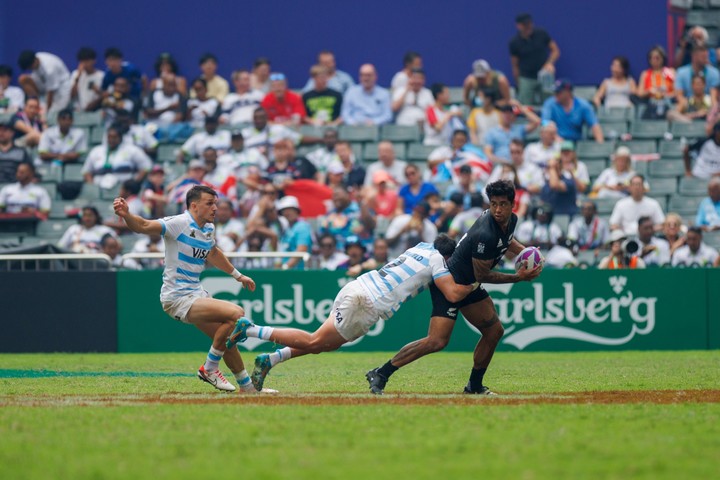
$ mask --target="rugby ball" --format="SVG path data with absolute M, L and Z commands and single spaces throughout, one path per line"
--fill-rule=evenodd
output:
M 516 258 L 515 266 L 515 270 L 518 271 L 522 268 L 526 268 L 530 270 L 533 270 L 543 265 L 545 260 L 538 247 L 529 246 L 521 251 Z

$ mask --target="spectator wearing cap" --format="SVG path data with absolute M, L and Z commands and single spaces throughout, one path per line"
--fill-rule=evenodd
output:
M 69 105 L 71 97 L 71 87 L 70 74 L 64 62 L 56 55 L 45 52 L 37 52 L 30 50 L 25 50 L 20 53 L 18 60 L 18 65 L 22 71 L 31 71 L 31 74 L 21 74 L 17 81 L 27 97 L 44 97 L 48 117 L 52 118 L 61 110 Z
M 371 64 L 365 64 L 360 67 L 359 76 L 359 85 L 354 85 L 348 88 L 344 96 L 341 115 L 344 123 L 351 125 L 381 125 L 392 122 L 391 98 L 388 90 L 377 85 L 377 73 L 375 67 Z
M 670 246 L 667 241 L 654 236 L 655 231 L 653 221 L 650 217 L 640 217 L 638 221 L 638 226 L 637 241 L 639 245 L 639 255 L 648 266 L 663 266 L 670 263 Z
M 165 216 L 165 208 L 167 200 L 165 193 L 165 173 L 162 166 L 155 164 L 151 169 L 141 188 L 141 197 L 147 208 L 150 212 L 150 218 L 161 218 Z
M 398 193 L 399 197 L 398 206 L 398 214 L 409 214 L 413 212 L 415 206 L 421 202 L 428 193 L 439 193 L 436 187 L 431 183 L 423 181 L 418 167 L 413 164 L 408 164 L 405 168 L 404 174 L 406 181 L 401 187 Z
M 454 127 L 462 127 L 462 123 L 461 119 L 463 115 L 462 109 L 456 106 L 452 106 L 449 110 L 447 108 L 450 102 L 450 95 L 448 87 L 441 83 L 433 83 L 430 90 L 434 99 L 434 103 L 426 108 L 425 113 L 423 145 L 432 146 L 440 146 L 449 144 Z
M 341 265 L 347 262 L 349 258 L 345 253 L 338 251 L 336 241 L 334 236 L 330 234 L 323 234 L 318 239 L 319 250 L 316 259 L 317 268 L 323 270 L 335 271 Z
M 711 231 L 720 230 L 720 177 L 712 177 L 708 184 L 708 197 L 704 198 L 699 205 L 695 221 L 695 226 L 701 227 L 705 231 Z
M 51 127 L 42 133 L 38 147 L 38 151 L 40 159 L 46 162 L 57 162 L 61 164 L 68 163 L 75 163 L 79 160 L 80 156 L 86 153 L 88 149 L 87 138 L 84 130 L 79 128 L 73 128 L 73 112 L 70 108 L 59 111 L 57 118 L 57 125 Z
M 104 72 L 96 68 L 97 53 L 94 49 L 87 47 L 83 47 L 78 50 L 77 54 L 78 68 L 71 73 L 71 97 L 74 102 L 76 111 L 88 111 L 92 110 L 93 106 L 97 105 L 102 93 L 102 85 L 104 77 Z
M 351 199 L 347 189 L 334 187 L 332 195 L 332 208 L 320 222 L 318 234 L 329 233 L 334 235 L 339 249 L 344 249 L 346 239 L 353 235 L 359 237 L 363 246 L 372 244 L 376 220 L 366 203 L 359 204 Z
M 390 248 L 390 257 L 395 258 L 404 252 L 404 251 L 420 242 L 433 242 L 438 233 L 436 227 L 429 218 L 430 210 L 430 205 L 424 201 L 415 205 L 410 213 L 398 215 L 389 224 L 385 234 L 386 239 Z
M 92 206 L 83 206 L 78 220 L 78 224 L 70 226 L 65 232 L 57 244 L 59 248 L 72 251 L 76 253 L 98 253 L 101 249 L 101 241 L 106 236 L 116 237 L 114 230 L 107 226 L 103 225 L 102 219 L 96 207 Z
M 25 98 L 25 92 L 19 87 L 10 85 L 12 78 L 12 68 L 7 65 L 0 65 L 0 113 L 5 114 L 13 114 L 22 108 Z
M 236 130 L 231 132 L 231 140 L 230 147 L 226 152 L 219 156 L 217 162 L 219 167 L 230 171 L 235 176 L 236 180 L 248 187 L 249 178 L 249 173 L 251 169 L 262 171 L 266 170 L 268 165 L 268 161 L 266 157 L 260 153 L 258 149 L 246 149 L 244 143 L 244 138 L 241 131 Z
M 238 125 L 252 122 L 253 113 L 260 104 L 265 96 L 263 92 L 251 88 L 250 71 L 243 69 L 232 71 L 231 78 L 236 91 L 228 94 L 222 102 L 222 114 L 220 118 L 221 123 L 233 125 Z
M 311 225 L 300 218 L 300 205 L 295 197 L 289 195 L 278 200 L 277 205 L 278 214 L 283 216 L 288 222 L 289 228 L 285 229 L 280 239 L 280 251 L 285 252 L 311 252 L 313 242 Z M 281 266 L 282 270 L 297 269 L 301 270 L 305 267 L 305 263 L 301 258 L 295 257 L 290 258 L 283 258 Z
M 43 131 L 45 127 L 44 122 L 40 113 L 41 109 L 40 101 L 37 97 L 27 96 L 25 102 L 23 109 L 13 115 L 10 121 L 14 130 L 14 141 L 19 146 L 34 147 L 38 145 Z
M 542 122 L 553 121 L 557 125 L 558 133 L 561 138 L 575 142 L 582 139 L 582 131 L 584 124 L 589 127 L 594 138 L 597 143 L 604 143 L 603 133 L 590 103 L 573 95 L 573 84 L 567 80 L 556 80 L 554 88 L 555 95 L 544 102 L 542 110 Z
M 478 59 L 472 63 L 472 73 L 467 76 L 463 83 L 463 97 L 466 104 L 471 107 L 479 106 L 476 100 L 479 96 L 484 97 L 485 101 L 492 99 L 496 102 L 508 103 L 511 99 L 510 92 L 510 86 L 508 81 L 504 74 L 497 70 L 493 70 L 488 62 L 483 59 Z
M 147 125 L 152 125 L 156 130 L 157 139 L 173 142 L 191 135 L 194 127 L 184 122 L 187 115 L 187 98 L 178 91 L 176 77 L 172 74 L 166 74 L 163 79 L 162 88 L 151 91 L 147 99 L 147 104 L 144 110 Z M 194 108 L 198 108 L 196 103 Z
M 560 154 L 561 141 L 557 133 L 557 125 L 552 121 L 545 121 L 540 128 L 540 139 L 539 141 L 528 144 L 524 150 L 525 163 L 532 164 L 544 169 L 549 159 L 556 157 Z
M 199 60 L 199 65 L 201 73 L 201 78 L 205 80 L 208 97 L 215 98 L 218 102 L 222 102 L 229 92 L 229 86 L 227 81 L 217 74 L 218 61 L 216 56 L 211 53 L 204 53 Z M 198 95 L 194 88 L 191 90 L 190 97 L 193 98 Z
M 470 195 L 470 208 L 460 212 L 454 217 L 449 227 L 447 234 L 451 237 L 456 239 L 460 238 L 468 232 L 470 228 L 480 216 L 483 212 L 484 199 L 482 194 L 480 192 L 476 192 Z
M 695 42 L 692 47 L 691 58 L 690 64 L 681 67 L 677 69 L 675 79 L 675 91 L 678 102 L 686 101 L 686 99 L 693 96 L 692 87 L 692 78 L 699 75 L 705 78 L 706 84 L 704 93 L 709 94 L 712 89 L 720 86 L 720 71 L 710 63 L 707 44 Z
M 115 83 L 117 78 L 121 77 L 126 79 L 128 83 L 130 96 L 136 99 L 139 99 L 143 90 L 147 80 L 139 68 L 133 64 L 124 60 L 123 52 L 115 47 L 111 47 L 105 50 L 104 56 L 106 68 L 101 87 L 103 91 L 108 91 Z
M 699 267 L 708 267 L 717 265 L 719 255 L 717 250 L 707 245 L 703 241 L 703 230 L 699 227 L 690 227 L 687 232 L 685 245 L 678 248 L 672 255 L 672 266 Z
M 610 245 L 610 253 L 600 261 L 597 267 L 599 269 L 642 269 L 646 268 L 645 262 L 637 255 L 633 252 L 628 252 L 625 246 L 628 235 L 620 230 L 615 230 L 611 232 L 609 241 Z
M 610 219 L 611 230 L 621 230 L 627 235 L 637 235 L 638 220 L 642 217 L 646 216 L 651 218 L 654 225 L 654 230 L 659 231 L 662 227 L 665 217 L 661 207 L 657 200 L 649 197 L 645 196 L 645 181 L 643 175 L 637 174 L 631 178 L 629 190 L 630 195 L 617 201 L 613 209 Z
M 543 186 L 540 193 L 540 198 L 553 209 L 556 214 L 568 215 L 572 216 L 576 214 L 578 210 L 577 205 L 577 186 L 573 177 L 565 172 L 559 159 L 551 159 L 548 163 L 545 172 L 545 178 L 546 182 Z
M 350 144 L 345 141 L 339 141 L 335 146 L 335 155 L 333 159 L 333 164 L 338 162 L 343 166 L 345 174 L 344 182 L 348 187 L 359 188 L 364 184 L 367 176 L 366 171 L 360 164 L 354 156 Z
M 235 218 L 233 206 L 229 200 L 225 199 L 220 199 L 217 203 L 217 208 L 215 218 L 215 234 L 217 245 L 221 250 L 226 251 L 233 252 L 238 250 L 245 236 L 245 225 L 239 219 Z
M 347 184 L 345 182 L 345 169 L 342 163 L 338 160 L 333 160 L 329 165 L 326 170 L 326 176 L 325 174 L 324 184 L 331 188 L 335 188 L 338 187 L 343 188 L 347 188 Z
M 629 186 L 631 178 L 636 174 L 631 167 L 631 152 L 629 148 L 625 146 L 619 146 L 612 157 L 612 166 L 602 171 L 594 183 L 591 194 L 599 198 L 623 198 L 627 196 L 629 192 Z
M 426 109 L 434 105 L 434 99 L 433 95 L 429 89 L 425 87 L 425 72 L 421 69 L 414 69 L 411 73 L 408 81 L 406 85 L 393 91 L 391 108 L 395 115 L 395 122 L 397 125 L 414 126 L 424 126 Z
M 367 186 L 374 184 L 374 176 L 376 172 L 383 171 L 387 173 L 395 185 L 399 185 L 403 182 L 404 174 L 407 162 L 396 159 L 393 143 L 388 141 L 383 141 L 378 144 L 378 161 L 371 163 L 367 168 L 364 185 Z
M 522 13 L 516 17 L 515 22 L 518 33 L 510 40 L 509 45 L 513 75 L 517 84 L 517 98 L 522 104 L 536 105 L 544 101 L 547 93 L 542 90 L 542 85 L 539 79 L 542 75 L 548 75 L 554 79 L 555 65 L 560 56 L 560 51 L 557 44 L 544 29 L 536 28 L 530 14 Z
M 378 170 L 372 174 L 372 185 L 374 188 L 369 195 L 367 199 L 370 207 L 375 213 L 379 217 L 391 218 L 395 216 L 397 210 L 398 194 L 395 188 L 397 184 L 387 171 L 383 170 Z
M 318 182 L 325 183 L 325 178 L 329 165 L 335 160 L 335 147 L 337 144 L 339 139 L 337 130 L 329 128 L 324 131 L 321 146 L 313 150 L 306 155 L 306 158 L 314 165 L 318 172 Z
M 524 140 L 527 134 L 535 130 L 540 124 L 540 118 L 530 109 L 512 100 L 510 104 L 497 106 L 500 113 L 500 124 L 487 132 L 485 136 L 485 144 L 484 148 L 487 158 L 495 164 L 507 163 L 511 163 L 510 148 L 511 141 L 515 139 Z M 525 125 L 519 125 L 515 123 L 517 113 L 522 113 L 528 121 Z
M 306 122 L 318 126 L 333 125 L 337 125 L 343 122 L 340 116 L 343 97 L 341 93 L 328 87 L 328 83 L 329 75 L 326 67 L 318 64 L 311 67 L 310 71 L 310 75 L 314 82 L 314 88 L 303 93 L 302 99 L 307 115 Z
M 4 123 L 0 122 L 0 183 L 12 183 L 16 178 L 16 173 L 18 165 L 22 163 L 33 163 L 26 149 L 15 146 L 13 142 L 14 131 L 11 122 Z
M 217 124 L 219 121 L 220 107 L 220 103 L 217 98 L 209 95 L 207 81 L 203 78 L 196 78 L 192 83 L 192 89 L 194 96 L 187 101 L 186 117 L 190 124 L 195 129 L 201 128 L 205 125 L 208 118 L 215 118 Z
M 577 159 L 574 143 L 567 140 L 561 143 L 560 154 L 559 158 L 562 172 L 564 176 L 571 178 L 574 182 L 578 193 L 580 194 L 585 193 L 590 181 L 589 173 L 586 165 Z
M 607 222 L 597 215 L 597 207 L 594 202 L 587 200 L 582 203 L 579 216 L 575 217 L 570 223 L 568 227 L 567 239 L 575 243 L 580 250 L 587 250 L 600 248 L 605 245 L 609 237 L 609 228 Z
M 21 163 L 17 165 L 16 176 L 17 183 L 6 185 L 0 189 L 0 212 L 11 214 L 34 215 L 42 219 L 46 219 L 51 207 L 51 200 L 47 191 L 36 183 L 35 172 L 34 166 L 30 163 Z
M 685 147 L 684 153 L 685 175 L 689 177 L 692 176 L 699 178 L 707 178 L 720 175 L 720 122 L 713 127 L 711 135 L 707 138 L 699 140 L 693 144 Z M 695 157 L 694 164 L 692 158 L 693 154 Z
M 327 87 L 339 92 L 344 95 L 350 87 L 354 86 L 354 81 L 350 74 L 337 69 L 336 60 L 333 52 L 326 50 L 322 50 L 317 57 L 317 64 L 325 67 L 329 77 Z M 307 92 L 315 88 L 314 79 L 310 77 L 303 89 L 303 92 Z
M 301 96 L 289 90 L 286 78 L 283 73 L 272 73 L 270 76 L 270 90 L 261 102 L 261 105 L 267 113 L 269 121 L 276 124 L 294 126 L 304 123 L 307 113 Z
M 403 57 L 403 69 L 398 72 L 392 77 L 391 84 L 391 93 L 393 94 L 398 90 L 406 87 L 413 71 L 414 70 L 423 69 L 423 60 L 419 53 L 411 51 L 408 51 Z
M 182 146 L 178 154 L 178 163 L 182 163 L 186 158 L 199 158 L 204 150 L 209 147 L 213 148 L 221 154 L 229 149 L 231 141 L 231 133 L 226 130 L 218 130 L 218 118 L 214 116 L 207 116 L 204 121 L 204 131 L 193 134 Z

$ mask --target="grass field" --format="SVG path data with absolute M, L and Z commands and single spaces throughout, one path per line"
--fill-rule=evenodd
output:
M 720 465 L 720 351 L 696 352 L 498 353 L 485 382 L 502 395 L 478 398 L 459 395 L 470 368 L 470 353 L 437 353 L 402 369 L 393 376 L 382 398 L 369 395 L 363 373 L 389 359 L 390 353 L 335 353 L 299 359 L 275 367 L 265 384 L 281 394 L 244 396 L 216 393 L 193 376 L 204 354 L 112 355 L 0 355 L 0 479 L 79 479 L 212 478 L 219 477 L 264 479 L 379 478 L 528 478 L 717 478 Z

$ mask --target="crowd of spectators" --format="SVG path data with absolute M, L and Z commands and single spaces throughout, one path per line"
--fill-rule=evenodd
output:
M 60 58 L 49 52 L 22 51 L 18 59 L 18 86 L 12 85 L 13 68 L 0 64 L 0 184 L 0 211 L 5 215 L 34 215 L 43 220 L 49 215 L 52 201 L 35 177 L 78 163 L 85 183 L 126 198 L 132 212 L 150 218 L 183 212 L 185 194 L 193 185 L 209 185 L 218 192 L 217 243 L 226 252 L 307 252 L 313 255 L 308 265 L 297 257 L 234 259 L 239 266 L 254 268 L 319 268 L 356 273 L 378 265 L 420 241 L 431 242 L 440 231 L 460 239 L 487 205 L 483 186 L 501 178 L 516 184 L 515 212 L 521 217 L 516 236 L 523 243 L 541 246 L 551 267 L 599 263 L 602 268 L 640 268 L 653 265 L 718 265 L 718 252 L 703 242 L 703 234 L 720 229 L 720 131 L 718 97 L 720 82 L 715 55 L 701 26 L 690 29 L 671 60 L 659 45 L 648 50 L 648 67 L 635 79 L 625 56 L 611 58 L 609 78 L 601 79 L 595 95 L 587 100 L 576 95 L 574 85 L 555 70 L 561 47 L 526 14 L 516 17 L 517 34 L 509 42 L 512 79 L 482 59 L 476 60 L 462 83 L 462 98 L 454 104 L 447 85 L 428 82 L 420 53 L 407 52 L 388 89 L 380 85 L 374 64 L 361 64 L 356 78 L 338 68 L 333 51 L 320 51 L 302 91 L 290 90 L 288 78 L 266 58 L 257 58 L 250 69 L 234 69 L 229 82 L 218 74 L 219 59 L 209 52 L 200 58 L 197 72 L 183 72 L 170 53 L 159 54 L 151 79 L 114 47 L 104 51 L 104 69 L 98 66 L 96 51 L 83 47 L 77 53 L 78 68 L 71 72 Z M 620 145 L 610 155 L 611 166 L 591 176 L 578 151 L 581 144 L 615 141 L 598 120 L 599 112 L 628 109 L 639 120 L 665 120 L 678 123 L 705 122 L 708 136 L 685 142 L 681 165 L 687 177 L 712 178 L 693 222 L 666 212 L 653 196 L 653 181 L 637 171 L 656 158 Z M 79 209 L 79 223 L 67 229 L 57 246 L 76 252 L 105 252 L 118 268 L 158 267 L 158 260 L 123 261 L 121 252 L 163 252 L 162 238 L 137 238 L 109 213 L 90 206 Z M 416 129 L 428 153 L 426 162 L 407 161 L 392 141 L 379 141 L 372 163 L 359 158 L 368 152 L 339 134 L 345 126 L 382 127 L 387 124 Z M 101 142 L 90 142 L 86 129 L 74 127 L 74 116 L 100 111 Z M 159 145 L 178 144 L 173 162 L 158 161 Z M 616 201 L 610 217 L 599 215 L 597 201 Z

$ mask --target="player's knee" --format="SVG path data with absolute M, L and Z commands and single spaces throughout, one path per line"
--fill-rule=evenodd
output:
M 443 350 L 447 346 L 449 338 L 437 337 L 428 337 L 425 343 L 426 349 L 428 353 L 437 352 Z
M 240 318 L 244 316 L 244 310 L 242 307 L 238 306 L 234 306 L 228 313 L 227 318 L 223 319 L 228 323 L 234 323 Z

